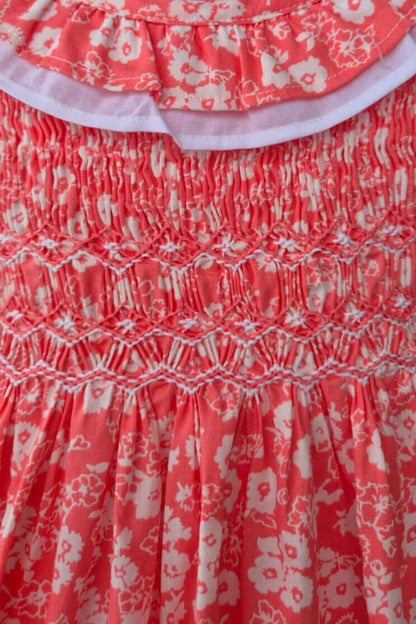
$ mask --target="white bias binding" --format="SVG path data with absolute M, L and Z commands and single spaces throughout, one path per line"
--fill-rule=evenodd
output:
M 148 131 L 170 134 L 182 149 L 205 150 L 220 150 L 262 147 L 310 135 L 327 129 L 357 114 L 402 84 L 416 74 L 416 26 L 391 51 L 347 84 L 326 95 L 271 104 L 246 111 L 195 111 L 159 109 L 151 94 L 145 91 L 116 93 L 85 84 L 48 69 L 34 66 L 17 55 L 10 45 L 0 40 L 0 89 L 26 104 L 65 121 L 101 129 L 127 132 Z

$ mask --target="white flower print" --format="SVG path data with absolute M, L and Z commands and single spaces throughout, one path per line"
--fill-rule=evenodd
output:
M 344 442 L 344 443 L 337 452 L 338 459 L 344 468 L 347 473 L 352 475 L 354 472 L 354 444 L 353 440 L 349 439 Z
M 71 580 L 73 576 L 71 572 L 69 564 L 65 563 L 61 561 L 57 561 L 55 565 L 53 572 L 52 581 L 52 591 L 55 595 L 60 593 L 62 587 L 68 584 Z
M 149 476 L 142 471 L 133 469 L 129 473 L 120 475 L 117 479 L 116 492 L 116 496 L 125 504 L 130 501 L 133 502 L 137 519 L 141 518 L 144 519 L 155 517 L 159 514 L 162 497 L 161 482 L 161 476 L 153 474 Z
M 184 525 L 178 517 L 173 516 L 173 509 L 166 505 L 164 509 L 163 543 L 168 547 L 180 540 L 190 540 L 192 536 L 192 528 Z
M 286 619 L 283 616 L 281 610 L 275 610 L 271 604 L 267 600 L 263 599 L 258 601 L 256 613 L 252 615 L 249 624 L 288 624 Z
M 289 73 L 294 80 L 307 92 L 314 92 L 319 93 L 325 90 L 326 86 L 326 80 L 328 73 L 325 67 L 321 64 L 319 58 L 311 57 L 306 61 L 302 61 L 293 65 L 289 66 Z
M 374 560 L 370 562 L 370 566 L 371 570 L 375 576 L 379 578 L 380 583 L 387 584 L 391 582 L 393 576 L 392 572 L 388 572 L 388 568 L 386 566 L 382 561 L 378 559 L 374 559 Z M 416 521 L 416 514 L 414 519 Z
M 83 474 L 73 480 L 72 482 L 66 486 L 66 492 L 68 503 L 78 506 L 91 507 L 97 504 L 100 499 L 105 488 L 105 483 L 94 474 Z
M 331 437 L 328 430 L 328 425 L 324 415 L 322 414 L 318 414 L 311 420 L 312 436 L 313 443 L 315 447 L 318 451 L 324 451 L 329 448 L 330 444 Z
M 283 560 L 286 566 L 302 569 L 310 567 L 312 562 L 309 556 L 308 540 L 303 536 L 297 533 L 291 533 L 282 529 L 279 537 L 280 547 L 283 556 Z
M 46 612 L 49 599 L 51 592 L 51 583 L 45 580 L 41 581 L 31 580 L 30 582 L 23 584 L 19 591 L 19 596 L 16 601 L 16 607 L 20 614 L 27 614 L 31 619 L 36 618 L 45 621 L 46 617 Z
M 328 602 L 328 607 L 332 609 L 343 608 L 347 608 L 352 605 L 356 597 L 361 594 L 360 585 L 360 580 L 351 568 L 340 568 L 337 572 L 333 573 L 329 576 L 329 582 L 324 589 L 324 594 Z
M 76 79 L 80 80 L 93 85 L 97 79 L 105 82 L 110 80 L 111 72 L 108 66 L 95 51 L 89 51 L 85 58 L 83 61 L 79 61 L 72 66 L 72 76 Z
M 371 30 L 368 30 L 364 33 L 357 33 L 354 37 L 350 31 L 350 30 L 339 29 L 334 37 L 334 57 L 336 60 L 338 65 L 345 65 L 356 66 L 359 64 L 358 57 L 361 61 L 362 58 L 369 57 L 372 51 L 374 43 L 374 35 Z
M 173 59 L 169 61 L 169 71 L 176 80 L 185 82 L 190 85 L 198 85 L 207 78 L 208 66 L 206 63 L 194 55 L 190 55 L 186 50 L 178 49 L 173 50 Z
M 298 467 L 302 478 L 307 479 L 311 477 L 312 473 L 312 468 L 310 454 L 311 436 L 307 434 L 302 438 L 297 441 L 297 445 L 293 455 L 293 460 L 294 464 Z
M 395 431 L 400 447 L 400 456 L 402 460 L 408 462 L 413 460 L 416 452 L 416 437 L 415 433 L 416 429 L 416 412 L 412 410 L 401 410 L 399 415 L 397 417 L 397 422 L 395 427 Z
M 292 610 L 297 613 L 312 603 L 312 596 L 313 584 L 312 580 L 300 572 L 289 569 L 285 577 L 284 588 L 281 593 L 281 598 L 284 604 Z
M 248 569 L 247 573 L 248 577 L 254 584 L 257 591 L 263 594 L 270 592 L 277 592 L 281 589 L 283 577 L 282 556 L 279 548 L 277 538 L 269 537 L 271 538 L 257 538 L 257 546 L 262 554 L 255 559 L 255 566 Z
M 140 57 L 142 44 L 142 39 L 140 35 L 128 28 L 120 30 L 116 39 L 113 47 L 111 47 L 108 54 L 111 59 L 125 64 Z
M 10 229 L 12 229 L 18 233 L 24 233 L 24 232 L 29 224 L 29 216 L 28 212 L 26 208 L 23 204 L 19 203 L 15 203 L 11 205 L 10 209 L 4 212 L 3 217 L 4 220 Z
M 57 551 L 56 556 L 56 560 L 59 562 L 72 563 L 80 560 L 83 543 L 80 535 L 74 531 L 70 531 L 67 526 L 63 526 L 60 531 Z
M 368 574 L 366 577 L 365 595 L 367 610 L 369 614 L 376 614 L 384 601 L 384 588 L 380 582 L 380 578 L 374 575 Z
M 126 556 L 122 555 L 116 555 L 111 562 L 111 585 L 116 589 L 124 591 L 128 589 L 136 580 L 138 576 L 138 567 L 133 561 Z
M 371 443 L 366 447 L 366 451 L 368 456 L 368 462 L 375 465 L 379 469 L 389 473 L 390 469 L 387 461 L 384 455 L 380 433 L 376 428 L 372 434 L 371 439 Z
M 403 541 L 403 548 L 405 553 L 409 556 L 416 557 L 416 513 L 404 513 L 403 518 L 405 530 L 405 535 Z
M 294 407 L 292 401 L 284 401 L 275 408 L 274 413 L 274 417 L 273 422 L 276 430 L 281 437 L 286 441 L 290 440 L 292 433 L 292 424 L 294 416 Z
M 67 199 L 68 193 L 71 188 L 74 184 L 76 178 L 74 174 L 69 171 L 67 165 L 60 165 L 53 169 L 54 185 L 54 189 L 56 192 L 58 201 L 63 204 Z
M 223 503 L 225 508 L 228 513 L 230 513 L 234 507 L 237 501 L 240 490 L 241 484 L 241 479 L 239 479 L 237 470 L 234 469 L 229 471 L 227 478 L 221 487 L 222 494 L 223 498 Z
M 35 441 L 38 445 L 44 439 L 45 435 L 39 431 L 37 427 L 27 422 L 22 421 L 17 423 L 14 428 L 14 433 L 12 459 L 12 470 L 13 474 L 18 474 L 27 459 L 33 451 Z
M 183 486 L 179 481 L 177 487 L 177 493 L 175 499 L 183 509 L 189 511 L 193 511 L 198 502 L 200 487 L 199 483 L 187 484 L 186 482 Z
M 82 214 L 78 213 L 74 218 L 68 219 L 68 234 L 73 237 L 79 240 L 85 239 L 88 234 L 88 228 L 85 220 Z M 92 257 L 88 253 L 81 249 L 78 254 L 76 258 L 74 258 L 73 263 L 80 263 L 77 265 L 77 270 L 82 270 L 82 265 L 84 264 L 87 266 L 92 266 L 97 263 L 97 259 Z
M 114 392 L 114 388 L 108 383 L 98 381 L 94 381 L 85 385 L 84 396 L 84 401 L 83 405 L 84 413 L 96 413 L 101 410 L 109 408 Z
M 164 550 L 162 556 L 161 573 L 162 571 L 161 582 L 161 587 L 162 591 L 180 590 L 184 583 L 185 576 L 191 565 L 189 558 L 187 554 L 178 552 L 173 546 Z
M 208 35 L 205 39 L 210 41 L 212 45 L 215 49 L 221 48 L 221 47 L 234 54 L 237 55 L 239 51 L 239 40 L 245 38 L 246 37 L 244 29 L 240 28 L 236 24 L 235 30 L 238 34 L 239 39 L 235 35 L 234 33 L 231 33 L 224 28 L 219 28 L 214 31 Z
M 260 58 L 262 73 L 262 83 L 266 86 L 273 85 L 280 88 L 290 83 L 290 77 L 287 71 L 282 69 L 275 57 L 265 52 L 263 52 Z
M 209 567 L 200 563 L 198 570 L 197 590 L 196 603 L 196 607 L 198 610 L 202 610 L 215 601 L 217 593 L 217 586 L 218 580 L 214 575 L 213 564 Z
M 332 0 L 335 12 L 340 14 L 344 20 L 360 24 L 364 22 L 367 17 L 373 15 L 375 8 L 372 0 Z
M 385 595 L 385 600 L 383 600 L 383 606 L 377 611 L 382 615 L 382 619 L 384 615 L 386 619 L 390 624 L 405 624 L 405 621 L 403 609 L 403 593 L 401 587 L 396 587 L 396 588 L 388 590 Z
M 29 7 L 27 11 L 22 15 L 21 19 L 26 20 L 46 21 L 57 14 L 57 7 L 55 1 L 45 0 L 35 0 Z
M 219 586 L 219 602 L 221 605 L 228 604 L 233 605 L 237 604 L 240 596 L 239 583 L 239 579 L 236 573 L 229 570 L 224 569 L 220 571 L 218 580 Z
M 254 472 L 250 473 L 248 480 L 247 493 L 247 508 L 261 513 L 270 514 L 274 512 L 277 498 L 277 481 L 276 476 L 271 468 L 268 468 L 258 473 Z
M 13 504 L 9 503 L 5 507 L 0 527 L 0 536 L 4 539 L 8 537 L 15 530 L 16 524 L 16 516 L 14 512 L 14 508 Z
M 29 47 L 32 53 L 39 56 L 44 57 L 50 56 L 53 51 L 58 47 L 60 37 L 62 30 L 61 28 L 56 28 L 45 27 L 41 31 L 34 34 L 29 44 Z
M 220 470 L 221 477 L 225 477 L 227 473 L 227 469 L 230 455 L 232 448 L 234 437 L 232 434 L 227 434 L 223 436 L 221 445 L 217 449 L 214 459 Z
M 97 209 L 101 219 L 105 225 L 109 226 L 111 223 L 113 218 L 117 216 L 118 212 L 118 205 L 116 201 L 113 201 L 112 196 L 108 194 L 103 194 L 98 197 L 97 202 Z
M 199 535 L 200 545 L 199 550 L 201 562 L 206 565 L 216 561 L 220 550 L 222 538 L 222 527 L 219 521 L 215 518 L 212 517 L 201 521 Z
M 223 0 L 174 0 L 168 3 L 168 11 L 169 17 L 180 20 L 193 21 L 193 16 L 196 21 L 214 19 L 228 21 L 240 15 L 244 15 L 245 7 L 244 3 L 236 0 L 226 2 Z
M 20 47 L 24 42 L 24 37 L 21 29 L 7 23 L 2 23 L 0 26 L 0 40 L 6 41 L 14 47 Z
M 185 454 L 188 459 L 188 464 L 191 469 L 195 469 L 199 466 L 200 446 L 200 438 L 193 435 L 189 435 L 185 443 Z
M 101 2 L 101 5 L 106 8 L 121 10 L 125 8 L 125 0 L 104 0 L 104 2 Z

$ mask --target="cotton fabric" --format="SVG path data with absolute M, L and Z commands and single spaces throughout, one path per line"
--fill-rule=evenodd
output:
M 414 78 L 366 111 L 326 132 L 278 146 L 225 152 L 183 151 L 165 134 L 105 132 L 62 122 L 1 94 L 2 245 L 1 406 L 1 621 L 8 624 L 140 622 L 349 623 L 412 622 L 416 616 L 413 578 L 416 572 L 415 427 L 415 202 L 414 167 L 416 82 Z
M 21 56 L 35 65 L 52 69 L 81 82 L 112 91 L 150 91 L 161 108 L 196 110 L 245 110 L 278 101 L 302 97 L 311 97 L 328 93 L 350 81 L 399 43 L 416 21 L 416 5 L 414 0 L 219 0 L 116 0 L 79 2 L 72 0 L 15 0 L 5 3 L 0 13 L 0 33 Z
M 127 131 L 149 131 L 169 134 L 182 149 L 241 149 L 266 146 L 306 136 L 332 127 L 366 108 L 413 76 L 416 71 L 416 26 L 414 26 L 392 50 L 353 79 L 338 89 L 311 99 L 301 98 L 277 102 L 245 111 L 200 111 L 159 108 L 149 92 L 112 92 L 85 84 L 57 72 L 31 65 L 19 56 L 9 44 L 0 41 L 0 89 L 27 104 L 63 120 L 106 130 Z
M 0 2 L 0 32 L 15 64 L 30 81 L 31 102 L 22 101 L 20 92 L 0 92 L 0 622 L 6 624 L 416 624 L 416 230 L 416 74 L 408 71 L 415 14 L 414 2 L 370 0 L 296 3 L 284 0 L 236 3 L 116 0 L 82 3 L 65 0 Z M 103 108 L 113 95 L 121 102 L 151 102 L 160 119 L 193 119 L 198 130 L 217 122 L 222 149 L 182 149 L 171 132 L 90 127 L 87 119 L 66 119 L 40 107 L 44 75 L 51 85 L 69 85 L 55 97 L 70 110 L 91 88 Z M 266 104 L 278 113 L 302 100 L 325 126 L 306 133 L 299 107 L 291 121 L 299 135 L 239 150 L 232 147 L 233 136 L 219 120 L 249 113 L 260 119 Z M 374 85 L 392 58 L 401 80 L 381 82 L 384 92 L 336 124 L 322 104 Z M 11 68 L 0 62 L 0 86 Z M 245 129 L 253 139 L 256 125 Z

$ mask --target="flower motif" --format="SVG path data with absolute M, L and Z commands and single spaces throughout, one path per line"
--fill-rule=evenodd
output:
M 292 533 L 284 530 L 280 532 L 279 541 L 285 565 L 301 569 L 310 567 L 312 562 L 309 556 L 308 540 L 303 536 L 298 533 Z
M 21 421 L 16 423 L 14 430 L 14 445 L 12 458 L 13 470 L 14 475 L 19 473 L 27 459 L 33 451 L 34 446 L 40 444 L 41 440 L 44 436 L 40 432 L 37 427 L 27 422 Z
M 283 616 L 280 610 L 275 610 L 270 603 L 266 600 L 263 599 L 258 601 L 256 613 L 252 615 L 249 624 L 287 624 L 287 620 Z
M 290 76 L 287 71 L 282 69 L 275 57 L 265 52 L 263 52 L 260 58 L 262 73 L 262 82 L 266 87 L 271 85 L 280 88 L 290 83 Z
M 50 56 L 53 51 L 59 46 L 59 40 L 62 30 L 61 28 L 44 27 L 41 31 L 34 34 L 29 44 L 29 47 L 32 53 L 38 56 L 43 57 Z
M 219 574 L 218 580 L 219 592 L 219 602 L 221 605 L 228 604 L 232 605 L 236 605 L 238 601 L 240 596 L 239 583 L 239 578 L 235 572 L 226 569 L 222 569 Z
M 52 579 L 52 592 L 57 595 L 61 590 L 62 586 L 67 585 L 71 580 L 73 576 L 73 573 L 71 573 L 70 567 L 68 564 L 61 562 L 56 562 L 53 572 Z
M 247 509 L 261 513 L 270 514 L 274 512 L 276 503 L 277 489 L 277 479 L 275 474 L 271 468 L 268 468 L 258 473 L 252 472 L 249 475 L 247 489 Z
M 337 60 L 338 64 L 353 66 L 359 64 L 357 59 L 361 59 L 366 56 L 369 57 L 374 45 L 374 40 L 370 33 L 358 33 L 353 35 L 350 30 L 344 29 L 338 29 L 334 35 L 334 56 Z
M 2 23 L 0 26 L 0 40 L 6 41 L 14 47 L 20 47 L 24 42 L 24 37 L 22 32 L 20 28 L 14 26 L 8 23 Z
M 282 588 L 281 597 L 283 603 L 293 611 L 298 613 L 303 609 L 311 604 L 312 598 L 313 583 L 311 579 L 306 577 L 303 573 L 289 569 L 286 575 L 283 590 Z
M 95 51 L 89 51 L 86 56 L 83 62 L 79 61 L 72 65 L 72 72 L 73 78 L 93 85 L 98 81 L 105 83 L 109 82 L 111 77 L 111 72 L 108 66 Z
M 32 579 L 31 581 L 23 584 L 22 585 L 19 591 L 19 596 L 15 603 L 16 613 L 29 615 L 30 619 L 34 618 L 38 619 L 45 620 L 47 608 L 52 588 L 51 583 L 45 580 L 40 582 Z
M 162 573 L 161 580 L 162 586 L 162 591 L 180 590 L 184 586 L 185 576 L 191 565 L 188 555 L 177 551 L 174 547 L 168 549 L 163 551 L 161 569 Z
M 325 90 L 328 73 L 325 67 L 321 64 L 319 59 L 311 56 L 309 59 L 289 66 L 288 70 L 290 75 L 294 80 L 296 82 L 301 85 L 304 91 L 319 93 Z
M 82 474 L 82 475 L 74 479 L 71 484 L 66 487 L 67 495 L 71 502 L 77 505 L 88 507 L 96 505 L 100 498 L 105 487 L 104 482 L 94 474 Z
M 195 55 L 190 55 L 187 50 L 179 49 L 175 49 L 173 52 L 173 56 L 168 65 L 170 73 L 176 80 L 185 82 L 190 85 L 197 85 L 206 80 L 208 65 L 201 59 Z
M 83 542 L 80 535 L 74 531 L 70 531 L 67 526 L 63 526 L 60 531 L 57 551 L 56 556 L 56 561 L 66 563 L 79 561 L 81 557 L 81 553 L 83 545 Z
M 263 594 L 270 592 L 278 592 L 281 588 L 283 577 L 282 559 L 277 538 L 272 537 L 268 538 L 257 538 L 257 546 L 262 554 L 254 560 L 255 566 L 248 569 L 247 573 L 248 577 L 253 583 L 257 591 Z
M 340 568 L 337 572 L 333 573 L 329 577 L 329 581 L 324 590 L 325 597 L 328 601 L 328 608 L 333 609 L 347 608 L 351 606 L 357 597 L 361 595 L 360 584 L 360 578 L 355 574 L 351 568 Z
M 131 29 L 125 28 L 119 32 L 114 44 L 110 49 L 108 55 L 111 59 L 125 64 L 140 57 L 142 45 L 142 39 L 140 35 L 136 33 Z
M 136 564 L 129 558 L 123 555 L 119 555 L 112 558 L 111 569 L 111 584 L 115 589 L 126 590 L 135 582 L 138 576 L 139 570 Z
M 374 4 L 372 0 L 333 0 L 333 7 L 335 12 L 341 15 L 342 19 L 358 24 L 362 24 L 365 20 L 365 19 L 373 14 L 375 10 Z

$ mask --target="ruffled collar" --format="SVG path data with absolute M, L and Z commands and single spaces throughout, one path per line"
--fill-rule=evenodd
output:
M 50 69 L 95 87 L 117 92 L 148 91 L 161 109 L 203 110 L 219 111 L 252 109 L 261 105 L 301 98 L 313 98 L 333 91 L 349 82 L 395 46 L 416 22 L 416 4 L 411 0 L 315 0 L 304 2 L 285 0 L 226 1 L 168 0 L 151 1 L 117 0 L 78 2 L 71 0 L 14 0 L 0 9 L 0 36 L 13 46 L 18 55 L 35 65 Z

